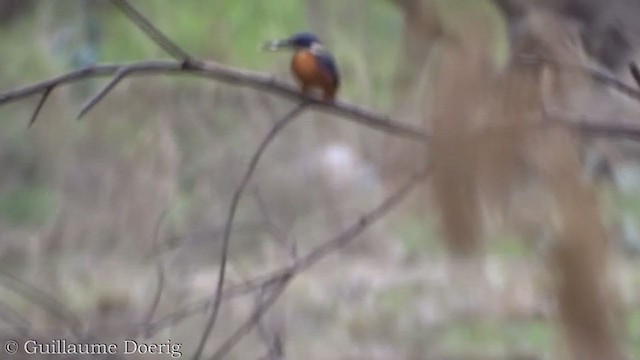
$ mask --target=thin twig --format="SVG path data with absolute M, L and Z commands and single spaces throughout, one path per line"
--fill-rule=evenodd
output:
M 583 65 L 566 63 L 561 62 L 554 59 L 525 54 L 521 54 L 517 58 L 522 64 L 536 65 L 545 64 L 565 70 L 581 72 L 587 75 L 593 79 L 620 92 L 625 95 L 636 100 L 640 101 L 640 89 L 637 89 L 626 84 L 613 76 L 608 74 L 601 70 Z
M 233 194 L 225 226 L 225 231 L 222 239 L 220 265 L 212 312 L 208 319 L 200 341 L 194 354 L 194 359 L 199 359 L 216 321 L 222 299 L 229 245 L 234 220 L 239 201 L 254 173 L 260 160 L 266 149 L 280 131 L 290 123 L 308 106 L 308 102 L 303 102 L 298 105 L 275 124 L 263 139 L 254 153 L 240 183 Z
M 178 46 L 160 31 L 126 0 L 112 0 L 112 4 L 119 8 L 122 12 L 152 40 L 166 52 L 177 60 L 181 61 L 184 63 L 192 61 L 192 57 L 188 53 Z
M 196 244 L 207 241 L 218 241 L 222 236 L 224 232 L 224 225 L 209 227 L 202 229 L 196 229 L 185 235 L 172 237 L 159 245 L 156 252 L 149 255 L 151 256 L 158 256 L 166 253 L 186 246 L 190 244 Z M 235 233 L 241 232 L 250 235 L 255 235 L 267 231 L 265 230 L 266 224 L 259 222 L 246 222 L 248 223 L 237 224 L 235 227 Z
M 293 274 L 298 274 L 305 271 L 314 265 L 329 253 L 342 247 L 354 239 L 403 200 L 416 185 L 428 177 L 427 170 L 417 174 L 402 187 L 397 190 L 380 205 L 357 220 L 349 227 L 335 237 L 321 244 L 292 264 L 240 284 L 225 287 L 222 296 L 223 300 L 229 300 L 236 297 L 248 294 L 266 287 L 275 285 Z M 173 325 L 190 316 L 200 313 L 212 306 L 213 300 L 209 298 L 197 301 L 158 320 L 150 327 L 154 333 L 165 327 Z
M 284 269 L 278 274 L 274 274 L 273 278 L 263 282 L 261 287 L 274 286 L 275 290 L 271 297 L 264 301 L 261 307 L 256 309 L 249 319 L 234 332 L 218 349 L 212 358 L 216 360 L 220 359 L 228 353 L 257 323 L 268 308 L 272 306 L 291 280 L 299 273 L 306 270 L 325 257 L 330 253 L 342 247 L 354 239 L 398 205 L 412 190 L 428 176 L 430 170 L 426 169 L 414 175 L 408 182 L 393 193 L 379 206 L 363 216 L 333 239 L 322 244 L 309 253 L 294 264 Z
M 640 70 L 635 62 L 631 62 L 629 65 L 630 72 L 633 78 L 636 83 L 636 84 L 640 89 Z
M 79 120 L 87 113 L 111 91 L 126 75 L 130 73 L 129 69 L 125 67 L 118 69 L 111 81 L 96 94 L 84 103 L 76 118 Z
M 26 336 L 30 335 L 30 331 L 32 327 L 31 322 L 15 310 L 7 303 L 3 301 L 0 301 L 0 319 L 1 319 L 10 324 L 12 324 L 17 333 L 22 336 Z
M 41 307 L 55 317 L 63 321 L 68 327 L 71 333 L 77 338 L 81 338 L 81 333 L 82 325 L 78 317 L 72 313 L 60 302 L 56 298 L 34 286 L 29 284 L 15 276 L 5 271 L 0 271 L 0 281 L 3 282 L 5 287 L 10 289 L 23 297 L 27 300 Z
M 256 329 L 259 337 L 267 348 L 269 356 L 268 358 L 272 360 L 279 359 L 279 360 L 283 359 L 284 353 L 284 343 L 283 339 L 282 328 L 278 329 L 268 328 L 263 317 L 256 318 Z M 263 287 L 256 293 L 256 310 L 265 306 L 265 303 L 269 301 L 269 299 L 265 300 L 267 293 L 267 288 Z
M 280 283 L 274 286 L 275 288 L 269 296 L 258 304 L 249 318 L 231 335 L 220 345 L 210 360 L 219 360 L 228 354 L 239 341 L 258 325 L 263 316 L 276 302 L 284 291 L 292 276 L 292 274 L 282 279 Z
M 150 324 L 142 325 L 146 327 L 146 335 L 150 338 L 163 329 L 173 326 L 181 322 L 187 318 L 206 311 L 212 305 L 212 299 L 208 298 L 199 302 L 195 302 L 176 311 L 162 317 Z
M 584 135 L 596 136 L 600 138 L 624 139 L 627 140 L 640 141 L 640 128 L 636 126 L 624 125 L 617 125 L 613 126 L 608 124 L 602 124 L 594 121 L 569 119 L 564 118 L 552 114 L 548 114 L 547 117 L 548 120 L 544 122 L 545 125 L 556 126 L 562 126 L 570 128 L 583 134 Z
M 160 257 L 157 261 L 156 271 L 157 277 L 157 286 L 153 301 L 145 316 L 143 321 L 145 332 L 145 336 L 150 337 L 149 333 L 147 331 L 151 323 L 159 305 L 164 290 L 165 278 L 165 274 L 164 263 Z M 152 253 L 157 253 L 158 247 L 160 230 L 165 219 L 168 213 L 168 209 L 165 209 L 160 215 L 157 220 L 154 229 L 152 241 Z
M 46 89 L 42 92 L 42 95 L 32 115 L 28 124 L 28 128 L 32 128 L 31 127 L 35 122 L 40 112 L 54 88 L 54 86 L 51 86 L 51 87 L 44 88 Z
M 261 213 L 264 222 L 275 243 L 287 251 L 291 260 L 295 261 L 297 256 L 297 245 L 295 239 L 291 239 L 287 232 L 280 227 L 271 217 L 266 204 L 257 187 L 254 191 L 254 197 L 255 197 L 259 212 Z

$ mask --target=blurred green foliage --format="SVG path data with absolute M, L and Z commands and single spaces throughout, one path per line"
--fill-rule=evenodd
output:
M 552 349 L 554 328 L 548 323 L 540 321 L 514 322 L 505 323 L 491 322 L 483 322 L 475 320 L 451 325 L 446 328 L 442 336 L 442 347 L 447 351 L 457 351 L 473 353 L 494 353 L 503 349 L 508 349 L 512 351 L 531 351 L 535 353 L 549 353 Z
M 25 187 L 6 192 L 0 192 L 0 217 L 11 226 L 41 226 L 51 219 L 54 213 L 57 203 L 56 192 L 52 189 L 41 187 Z

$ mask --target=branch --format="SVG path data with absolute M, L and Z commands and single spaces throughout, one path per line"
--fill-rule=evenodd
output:
M 271 286 L 275 287 L 271 296 L 262 302 L 262 306 L 257 308 L 247 321 L 243 324 L 221 345 L 212 358 L 216 360 L 220 359 L 229 352 L 242 337 L 256 326 L 261 318 L 268 308 L 273 305 L 279 296 L 294 277 L 312 266 L 332 252 L 346 245 L 392 210 L 405 199 L 410 192 L 429 175 L 429 170 L 425 169 L 416 174 L 403 186 L 398 189 L 376 208 L 361 217 L 357 221 L 334 238 L 322 244 L 292 265 L 274 273 L 269 277 L 261 281 L 260 288 Z
M 151 305 L 143 319 L 145 337 L 150 338 L 149 330 L 148 330 L 162 298 L 165 285 L 165 271 L 164 264 L 161 258 L 159 258 L 156 265 L 157 283 L 156 291 Z M 153 253 L 158 253 L 158 241 L 162 225 L 168 213 L 168 209 L 165 209 L 158 218 L 155 225 L 151 244 Z
M 76 316 L 54 297 L 32 285 L 5 271 L 0 271 L 0 282 L 3 282 L 5 287 L 13 291 L 21 296 L 25 299 L 37 305 L 67 325 L 70 331 L 77 339 L 81 339 L 82 324 L 77 316 Z
M 610 87 L 619 92 L 635 100 L 640 101 L 640 90 L 628 85 L 616 78 L 598 69 L 582 65 L 565 63 L 553 59 L 537 56 L 525 54 L 521 54 L 517 58 L 518 61 L 526 65 L 540 65 L 544 64 L 569 71 L 580 72 L 605 85 Z
M 119 72 L 126 72 L 127 76 L 140 75 L 188 75 L 195 76 L 201 79 L 208 79 L 234 85 L 247 87 L 271 93 L 297 102 L 305 101 L 312 107 L 323 112 L 334 114 L 371 128 L 418 141 L 426 141 L 428 135 L 420 128 L 394 121 L 385 115 L 379 114 L 359 106 L 340 101 L 336 101 L 329 103 L 310 98 L 300 93 L 298 89 L 292 85 L 276 79 L 268 74 L 244 70 L 227 66 L 212 62 L 202 63 L 193 63 L 185 68 L 182 63 L 174 61 L 151 60 L 132 63 L 106 64 L 85 67 L 47 80 L 27 85 L 17 89 L 0 93 L 0 106 L 24 98 L 41 93 L 48 88 L 52 88 L 73 83 L 91 78 L 113 76 Z
M 264 223 L 274 242 L 287 251 L 291 262 L 297 260 L 297 242 L 295 238 L 289 236 L 287 232 L 280 227 L 271 217 L 266 204 L 260 193 L 259 189 L 254 189 L 254 195 L 257 204 L 258 210 L 261 214 Z
M 185 69 L 180 62 L 154 60 L 131 63 L 95 65 L 83 68 L 43 81 L 24 86 L 20 88 L 0 93 L 0 106 L 31 96 L 51 92 L 57 87 L 96 77 L 115 76 L 119 73 L 124 73 L 128 76 L 139 75 L 190 75 L 202 79 L 208 79 L 234 85 L 247 87 L 272 93 L 294 101 L 307 101 L 310 108 L 344 117 L 349 120 L 368 127 L 394 135 L 403 137 L 416 141 L 425 142 L 431 137 L 420 128 L 392 120 L 386 115 L 377 113 L 359 106 L 341 101 L 328 103 L 309 98 L 301 94 L 296 87 L 282 81 L 277 80 L 268 74 L 244 70 L 215 63 L 197 63 Z M 589 136 L 640 140 L 640 127 L 578 122 L 576 124 L 566 121 L 567 125 L 574 126 L 580 131 Z M 578 66 L 562 64 L 537 58 L 525 57 L 520 60 L 529 64 L 550 62 L 558 66 L 565 66 L 576 71 L 594 71 L 595 78 L 634 98 L 640 99 L 640 91 L 633 88 L 599 71 Z M 41 98 L 40 109 L 46 99 Z M 34 122 L 36 116 L 32 116 L 30 123 Z M 40 112 L 36 109 L 35 115 Z
M 3 301 L 0 301 L 0 319 L 9 324 L 12 324 L 16 332 L 21 336 L 34 336 L 31 332 L 32 327 L 32 323 L 27 319 L 15 310 L 8 304 Z
M 260 160 L 266 149 L 280 131 L 293 121 L 308 105 L 306 100 L 297 106 L 274 125 L 264 138 L 253 155 L 242 179 L 240 183 L 234 192 L 231 202 L 227 219 L 225 226 L 225 230 L 222 241 L 221 250 L 220 267 L 212 312 L 207 322 L 199 344 L 196 349 L 194 359 L 198 359 L 202 352 L 210 334 L 215 324 L 222 299 L 227 259 L 231 233 L 233 229 L 233 224 L 239 201 L 254 173 Z
M 95 95 L 86 102 L 81 108 L 77 116 L 78 121 L 80 119 L 89 111 L 111 91 L 131 70 L 125 67 L 126 68 L 120 68 L 115 74 L 111 81 L 102 89 Z
M 285 290 L 293 275 L 293 274 L 282 278 L 272 291 L 269 296 L 258 304 L 249 318 L 231 335 L 220 345 L 210 360 L 220 360 L 230 352 L 236 344 L 254 328 L 259 325 L 263 316 L 276 302 Z
M 178 46 L 160 31 L 150 22 L 126 0 L 111 0 L 112 4 L 118 8 L 139 28 L 151 39 L 166 52 L 177 60 L 181 60 L 185 64 L 190 61 L 192 61 L 192 57 L 188 53 Z
M 49 96 L 53 89 L 53 87 L 47 87 L 42 93 L 42 95 L 32 115 L 28 124 L 29 129 L 33 124 L 34 124 L 42 108 L 46 102 Z
M 586 136 L 602 138 L 623 139 L 636 141 L 640 141 L 640 128 L 636 126 L 603 124 L 592 120 L 585 120 L 569 119 L 559 115 L 551 114 L 547 114 L 544 121 L 541 123 L 546 127 L 563 126 L 577 131 Z
M 631 62 L 629 65 L 629 69 L 632 76 L 637 85 L 640 87 L 640 70 L 635 62 Z
M 429 175 L 426 170 L 413 176 L 407 183 L 392 194 L 381 204 L 358 219 L 349 227 L 335 237 L 323 243 L 312 250 L 306 255 L 292 264 L 240 284 L 225 286 L 222 296 L 222 300 L 227 301 L 240 296 L 245 295 L 264 288 L 275 285 L 293 274 L 299 274 L 307 270 L 321 260 L 328 254 L 344 246 L 350 242 L 398 205 L 415 187 Z M 186 318 L 202 312 L 212 306 L 213 300 L 208 298 L 194 302 L 157 320 L 149 328 L 152 335 L 164 328 L 177 324 Z

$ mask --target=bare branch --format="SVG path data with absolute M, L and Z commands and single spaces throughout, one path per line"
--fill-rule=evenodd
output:
M 170 61 L 144 61 L 133 63 L 97 65 L 79 69 L 57 77 L 12 90 L 0 93 L 0 106 L 27 97 L 44 92 L 49 88 L 51 92 L 56 87 L 95 77 L 113 76 L 124 68 L 129 75 L 151 75 L 155 74 L 190 75 L 205 79 L 211 79 L 234 85 L 243 86 L 276 94 L 297 101 L 307 101 L 311 107 L 321 111 L 334 114 L 368 127 L 417 141 L 427 141 L 430 136 L 420 128 L 394 121 L 384 114 L 380 114 L 358 106 L 340 101 L 329 103 L 314 100 L 299 93 L 298 89 L 291 85 L 275 79 L 267 74 L 243 70 L 214 63 L 195 64 L 189 68 L 183 68 L 181 63 Z M 610 122 L 598 124 L 594 121 L 587 123 L 566 121 L 566 125 L 577 127 L 584 135 L 599 137 L 623 138 L 640 141 L 640 127 L 612 125 Z M 594 77 L 633 97 L 640 99 L 640 91 L 633 88 L 599 71 L 570 65 L 563 65 L 578 71 L 595 71 Z M 540 63 L 546 61 L 535 58 L 524 57 L 525 63 Z
M 259 337 L 266 347 L 268 352 L 268 358 L 272 360 L 282 360 L 284 357 L 284 336 L 282 327 L 276 328 L 265 323 L 263 316 L 256 317 L 256 330 Z M 255 312 L 264 307 L 271 301 L 271 297 L 265 299 L 267 294 L 268 296 L 267 289 L 263 287 L 256 293 L 256 303 Z M 285 286 L 282 282 L 280 286 Z M 278 290 L 276 288 L 272 293 Z
M 222 343 L 210 359 L 213 360 L 217 360 L 221 359 L 228 354 L 239 341 L 258 325 L 264 315 L 276 302 L 285 289 L 294 274 L 290 274 L 282 279 L 280 281 L 274 288 L 269 296 L 258 304 L 249 318 L 231 335 Z
M 426 168 L 412 177 L 408 182 L 393 193 L 379 206 L 363 216 L 353 224 L 334 238 L 317 247 L 294 264 L 284 269 L 274 272 L 272 276 L 261 281 L 261 288 L 269 286 L 275 287 L 271 296 L 261 303 L 262 307 L 257 307 L 251 317 L 232 334 L 217 350 L 212 359 L 221 359 L 251 330 L 256 326 L 264 313 L 272 306 L 291 280 L 299 273 L 306 270 L 332 252 L 342 247 L 351 241 L 392 210 L 420 183 L 428 176 L 429 172 Z
M 152 337 L 160 331 L 168 327 L 173 326 L 181 322 L 187 318 L 206 311 L 212 304 L 212 299 L 206 299 L 201 301 L 191 304 L 160 318 L 153 323 L 144 325 L 146 328 L 145 332 L 148 338 Z
M 217 226 L 208 227 L 201 229 L 196 229 L 182 236 L 173 237 L 160 244 L 155 252 L 149 256 L 158 256 L 190 244 L 199 243 L 203 241 L 218 241 L 222 236 L 224 232 L 224 225 L 215 225 Z M 246 222 L 248 223 L 238 224 L 235 227 L 235 233 L 241 232 L 253 235 L 267 231 L 265 229 L 266 225 L 261 222 Z
M 312 107 L 321 111 L 338 115 L 365 126 L 399 136 L 419 141 L 425 141 L 428 136 L 421 128 L 391 120 L 387 115 L 379 114 L 359 106 L 340 101 L 336 101 L 329 103 L 310 98 L 300 93 L 298 89 L 291 84 L 277 80 L 268 74 L 234 68 L 211 62 L 203 63 L 195 63 L 185 68 L 182 63 L 173 61 L 153 60 L 131 63 L 96 65 L 78 69 L 51 79 L 24 86 L 20 88 L 0 93 L 0 106 L 10 102 L 41 93 L 50 87 L 55 87 L 97 77 L 112 76 L 125 67 L 129 75 L 155 75 L 159 74 L 178 75 L 191 75 L 203 79 L 210 79 L 233 85 L 249 87 L 258 90 L 266 91 L 298 102 L 305 101 Z
M 283 129 L 297 117 L 309 104 L 305 101 L 297 106 L 274 125 L 261 142 L 251 159 L 243 177 L 233 194 L 225 226 L 225 230 L 222 241 L 221 250 L 220 267 L 215 294 L 212 312 L 207 322 L 201 339 L 195 352 L 194 359 L 199 359 L 209 336 L 215 324 L 222 299 L 227 259 L 231 233 L 233 229 L 233 224 L 239 201 L 254 173 L 260 160 L 266 149 L 276 136 Z
M 29 284 L 13 275 L 4 271 L 0 271 L 0 279 L 6 288 L 10 289 L 27 300 L 37 305 L 65 323 L 68 327 L 71 333 L 77 338 L 81 338 L 81 333 L 82 325 L 78 317 L 71 313 L 65 306 L 52 296 L 34 286 Z
M 95 95 L 86 102 L 81 108 L 77 116 L 78 121 L 80 119 L 88 112 L 110 92 L 126 75 L 130 73 L 129 68 L 123 67 L 118 70 L 111 81 Z
M 538 65 L 545 64 L 565 70 L 570 71 L 575 71 L 583 73 L 595 80 L 618 91 L 627 96 L 636 100 L 640 101 L 640 90 L 628 85 L 616 78 L 598 69 L 582 65 L 563 63 L 553 59 L 524 54 L 520 54 L 517 58 L 521 63 L 531 65 Z
M 97 65 L 79 69 L 57 77 L 12 90 L 0 93 L 0 106 L 27 97 L 44 92 L 49 89 L 94 77 L 113 76 L 124 68 L 131 75 L 151 75 L 155 74 L 190 75 L 205 79 L 211 79 L 234 85 L 249 87 L 258 90 L 263 90 L 295 101 L 307 101 L 311 107 L 321 111 L 334 114 L 368 127 L 395 135 L 422 142 L 427 141 L 430 136 L 420 128 L 394 121 L 384 114 L 380 114 L 358 106 L 340 101 L 328 103 L 309 98 L 299 93 L 298 89 L 290 84 L 275 79 L 267 74 L 243 70 L 214 63 L 199 63 L 184 69 L 181 63 L 170 61 L 144 61 L 133 63 Z M 567 120 L 567 125 L 574 126 L 587 135 L 638 140 L 639 127 L 613 125 L 609 122 L 600 124 L 595 122 L 574 124 Z M 633 97 L 640 99 L 640 91 L 633 88 L 601 72 L 579 66 L 563 65 L 578 71 L 595 71 L 594 77 Z M 536 58 L 523 57 L 525 63 L 541 63 L 547 61 Z
M 157 286 L 153 301 L 143 321 L 145 334 L 149 339 L 150 336 L 148 332 L 149 327 L 160 303 L 164 289 L 165 279 L 165 271 L 162 259 L 161 258 L 157 260 L 156 272 L 157 276 Z M 157 254 L 158 248 L 158 241 L 160 234 L 160 230 L 168 212 L 166 208 L 160 215 L 157 220 L 154 229 L 152 241 L 152 252 Z
M 32 326 L 31 322 L 11 307 L 10 305 L 3 301 L 0 301 L 0 319 L 12 325 L 17 333 L 22 336 L 29 336 Z
M 629 65 L 630 72 L 634 80 L 638 86 L 639 88 L 640 86 L 640 70 L 635 62 L 631 62 Z
M 361 217 L 358 221 L 333 239 L 326 242 L 320 245 L 293 264 L 274 271 L 270 273 L 247 282 L 230 287 L 224 290 L 228 296 L 237 296 L 249 292 L 254 291 L 262 286 L 276 283 L 293 272 L 298 273 L 306 270 L 316 263 L 329 253 L 346 245 L 365 230 L 373 223 L 382 217 L 396 206 L 419 183 L 427 178 L 429 174 L 429 169 L 425 169 L 412 177 L 404 186 L 397 190 L 383 202 L 380 206 Z
M 183 61 L 183 64 L 192 61 L 192 57 L 188 53 L 178 46 L 153 25 L 138 11 L 126 0 L 112 0 L 111 2 L 118 8 L 139 28 L 151 39 L 166 52 L 177 60 Z
M 279 283 L 293 274 L 298 274 L 310 268 L 331 252 L 340 248 L 352 241 L 369 227 L 397 206 L 418 184 L 426 179 L 429 174 L 426 170 L 413 176 L 407 183 L 392 194 L 381 204 L 376 208 L 370 211 L 357 220 L 349 227 L 335 237 L 323 243 L 292 264 L 240 284 L 225 287 L 222 297 L 224 301 L 256 291 Z M 212 306 L 214 299 L 204 299 L 195 302 L 183 308 L 156 320 L 150 327 L 149 331 L 153 334 L 165 327 L 176 324 L 188 317 L 199 313 Z
M 295 262 L 297 258 L 297 243 L 295 239 L 290 237 L 285 230 L 282 229 L 271 217 L 267 208 L 267 206 L 257 187 L 254 191 L 254 196 L 260 213 L 266 226 L 273 239 L 277 244 L 288 252 L 290 259 Z
M 603 124 L 603 123 L 591 120 L 579 119 L 570 119 L 557 114 L 547 113 L 544 117 L 545 121 L 541 122 L 544 126 L 543 129 L 550 127 L 562 126 L 580 133 L 586 136 L 602 138 L 623 139 L 636 141 L 640 141 L 640 128 L 636 126 Z
M 42 95 L 32 115 L 28 124 L 29 129 L 33 124 L 34 124 L 40 112 L 47 100 L 54 87 L 53 86 L 51 87 L 47 87 L 42 93 Z

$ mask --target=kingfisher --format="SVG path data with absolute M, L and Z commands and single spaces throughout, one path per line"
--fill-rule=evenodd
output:
M 326 48 L 317 36 L 308 32 L 301 32 L 293 35 L 285 39 L 268 41 L 264 45 L 264 50 L 274 51 L 285 49 L 291 49 L 294 51 L 291 62 L 291 70 L 295 77 L 300 87 L 302 93 L 307 94 L 313 89 L 318 89 L 322 91 L 322 100 L 329 102 L 333 101 L 340 84 L 340 76 L 333 56 Z

